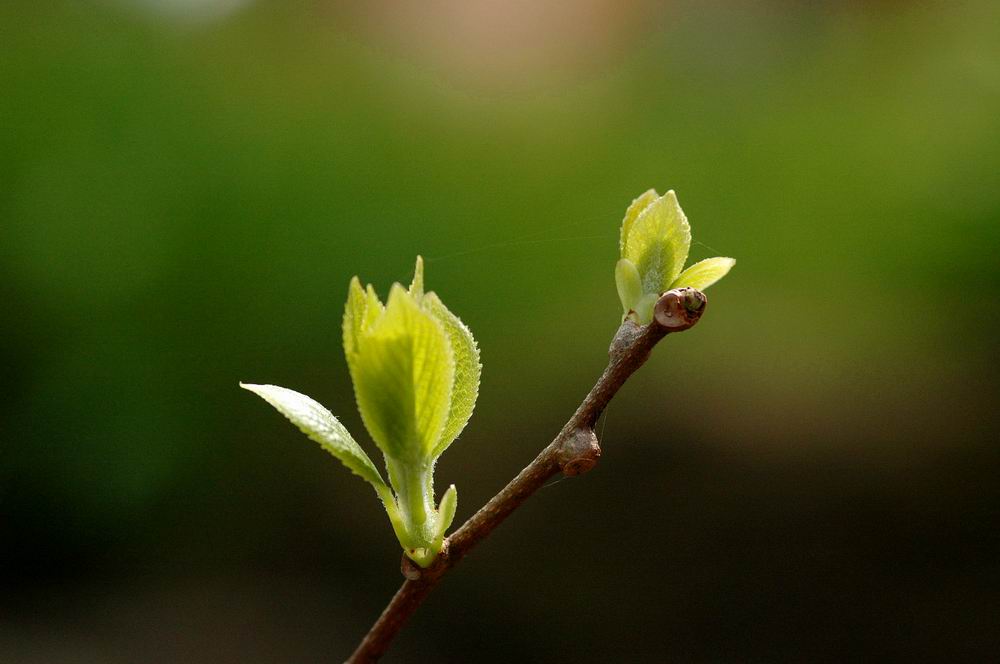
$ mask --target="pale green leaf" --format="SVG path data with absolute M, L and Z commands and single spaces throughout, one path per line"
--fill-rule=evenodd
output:
M 448 418 L 440 440 L 432 453 L 433 458 L 438 457 L 457 437 L 465 427 L 474 409 L 477 398 L 481 374 L 480 353 L 474 337 L 468 327 L 444 305 L 435 292 L 428 292 L 424 298 L 424 306 L 439 322 L 448 336 L 455 364 L 455 375 Z
M 715 283 L 727 274 L 736 262 L 734 258 L 722 257 L 715 257 L 706 259 L 692 265 L 682 272 L 671 286 L 673 288 L 688 287 L 703 290 Z
M 632 261 L 641 275 L 643 293 L 661 293 L 668 290 L 681 271 L 686 260 L 691 240 L 690 226 L 672 190 L 651 203 L 641 212 L 632 225 L 622 256 Z
M 438 519 L 433 547 L 436 551 L 440 551 L 441 546 L 447 529 L 451 526 L 456 512 L 457 504 L 457 489 L 453 483 L 445 493 L 441 500 L 438 509 Z
M 416 259 L 413 281 L 412 281 L 408 292 L 419 302 L 423 296 L 424 292 L 424 274 L 423 261 L 422 257 L 418 255 Z
M 622 225 L 620 240 L 620 253 L 624 257 L 629 235 L 634 223 L 642 211 L 658 198 L 659 194 L 653 188 L 645 192 L 632 201 L 625 214 Z
M 617 291 L 623 307 L 623 313 L 627 314 L 634 309 L 642 296 L 642 285 L 639 273 L 635 265 L 630 260 L 622 258 L 617 262 L 615 270 L 615 276 Z
M 337 458 L 350 470 L 372 484 L 381 493 L 385 486 L 380 474 L 370 459 L 339 421 L 325 408 L 310 397 L 289 389 L 272 385 L 260 385 L 239 383 L 241 387 L 255 393 L 269 403 L 312 440 L 320 444 L 324 449 Z
M 376 293 L 372 285 L 368 284 L 366 288 L 366 303 L 362 325 L 366 330 L 371 328 L 382 314 L 385 308 Z
M 634 308 L 634 319 L 638 324 L 643 325 L 649 324 L 653 319 L 655 305 L 659 298 L 658 293 L 647 293 L 642 296 L 636 304 Z
M 392 290 L 384 312 L 361 338 L 357 352 L 348 358 L 358 404 L 363 420 L 373 439 L 386 454 L 397 458 L 413 460 L 427 458 L 440 440 L 448 414 L 455 371 L 455 363 L 448 337 L 441 325 L 432 315 L 422 310 L 401 285 L 395 284 Z
M 348 356 L 357 351 L 357 344 L 364 324 L 367 305 L 367 298 L 358 278 L 354 276 L 350 282 L 347 302 L 345 306 L 343 321 L 343 340 L 345 352 Z

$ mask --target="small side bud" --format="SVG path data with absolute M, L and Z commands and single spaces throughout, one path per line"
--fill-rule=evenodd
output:
M 657 301 L 654 308 L 654 318 L 656 322 L 671 332 L 683 331 L 695 325 L 703 314 L 707 303 L 707 298 L 702 292 L 694 288 L 682 287 L 665 292 Z
M 601 455 L 601 451 L 597 437 L 593 430 L 589 428 L 583 429 L 577 429 L 564 441 L 557 458 L 562 472 L 565 476 L 576 476 L 591 470 L 597 463 Z

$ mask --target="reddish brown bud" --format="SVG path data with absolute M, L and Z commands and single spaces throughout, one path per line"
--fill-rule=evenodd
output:
M 580 428 L 575 430 L 563 443 L 559 452 L 558 461 L 563 474 L 567 476 L 574 476 L 582 474 L 592 469 L 597 463 L 601 454 L 601 450 L 596 435 L 592 429 L 588 428 L 584 429 Z
M 700 318 L 703 313 L 707 303 L 707 297 L 697 289 L 684 287 L 671 290 L 664 293 L 655 304 L 654 311 L 654 320 L 670 332 L 683 331 L 693 326 Z

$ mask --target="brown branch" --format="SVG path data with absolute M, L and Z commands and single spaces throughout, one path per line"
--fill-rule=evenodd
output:
M 645 363 L 652 349 L 667 333 L 687 330 L 698 321 L 704 310 L 706 298 L 699 290 L 684 288 L 665 292 L 656 303 L 653 322 L 641 327 L 626 319 L 616 334 L 609 350 L 610 363 L 574 414 L 555 438 L 533 461 L 446 540 L 440 553 L 430 567 L 422 570 L 403 555 L 402 574 L 407 578 L 347 662 L 357 664 L 377 661 L 386 651 L 395 635 L 447 572 L 549 479 L 561 472 L 567 477 L 581 474 L 596 465 L 600 452 L 594 426 L 601 413 L 628 378 Z

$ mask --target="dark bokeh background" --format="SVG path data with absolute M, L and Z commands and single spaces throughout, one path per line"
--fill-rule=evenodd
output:
M 254 397 L 237 389 L 237 380 L 272 382 L 304 391 L 331 407 L 370 450 L 352 399 L 338 327 L 348 280 L 356 272 L 385 292 L 392 281 L 410 279 L 415 253 L 426 256 L 429 283 L 476 332 L 485 365 L 480 401 L 469 428 L 439 464 L 438 485 L 459 484 L 459 519 L 469 516 L 557 432 L 601 369 L 619 314 L 612 276 L 620 217 L 631 198 L 650 186 L 676 189 L 695 230 L 692 256 L 735 255 L 734 273 L 710 291 L 710 310 L 696 330 L 667 340 L 613 403 L 601 427 L 605 456 L 594 473 L 547 487 L 448 578 L 399 638 L 387 661 L 986 661 L 1000 649 L 1000 477 L 997 328 L 1000 323 L 1000 5 L 994 2 L 735 3 L 375 2 L 359 7 L 318 0 L 70 0 L 0 3 L 0 363 L 6 395 L 0 403 L 0 662 L 319 662 L 343 658 L 398 586 L 398 546 L 371 491 Z

